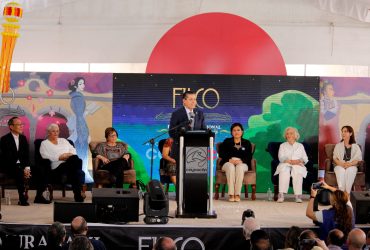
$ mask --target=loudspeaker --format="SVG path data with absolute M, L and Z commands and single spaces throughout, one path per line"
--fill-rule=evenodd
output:
M 144 194 L 144 213 L 146 216 L 143 221 L 148 224 L 164 224 L 168 223 L 168 218 L 169 206 L 168 199 L 163 190 L 161 183 L 157 180 L 153 180 L 148 183 L 147 188 L 148 192 Z
M 76 216 L 80 216 L 84 217 L 87 222 L 97 222 L 96 211 L 96 205 L 91 203 L 66 202 L 56 202 L 55 200 L 54 205 L 54 221 L 58 221 L 64 223 L 71 223 L 71 222 Z
M 92 188 L 92 201 L 97 207 L 97 217 L 98 221 L 108 223 L 128 222 L 133 221 L 139 221 L 139 195 L 137 189 L 127 189 L 127 190 L 116 188 Z
M 350 195 L 350 199 L 352 204 L 355 216 L 355 223 L 358 224 L 365 224 L 370 222 L 370 192 L 368 191 L 352 191 Z

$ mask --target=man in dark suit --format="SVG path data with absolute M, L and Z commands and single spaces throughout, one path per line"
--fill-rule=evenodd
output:
M 182 97 L 183 102 L 183 106 L 172 113 L 170 121 L 169 130 L 169 135 L 174 139 L 175 151 L 177 151 L 172 153 L 178 153 L 178 146 L 180 131 L 183 130 L 187 131 L 190 130 L 207 130 L 205 123 L 204 115 L 202 111 L 196 108 L 197 103 L 196 100 L 196 94 L 191 91 L 186 91 Z
M 180 131 L 199 130 L 206 130 L 205 120 L 204 115 L 202 111 L 196 108 L 197 103 L 196 98 L 195 92 L 191 91 L 186 91 L 182 97 L 183 102 L 183 106 L 172 113 L 170 121 L 169 130 L 169 134 L 174 140 L 171 150 L 171 157 L 175 159 L 177 167 L 176 175 L 176 179 L 179 180 L 178 172 L 179 166 L 179 143 Z M 178 180 L 176 183 L 176 198 L 178 201 Z
M 0 143 L 4 171 L 12 177 L 16 179 L 16 182 L 19 196 L 19 200 L 18 205 L 25 206 L 30 206 L 27 200 L 26 189 L 26 184 L 27 186 L 31 177 L 31 173 L 29 155 L 29 145 L 26 137 L 22 134 L 24 125 L 18 117 L 12 117 L 8 122 L 10 132 L 2 137 L 1 136 Z M 42 203 L 46 204 L 51 202 L 45 200 L 45 198 L 41 195 L 45 188 L 40 186 L 37 191 L 37 194 L 35 199 L 35 203 Z

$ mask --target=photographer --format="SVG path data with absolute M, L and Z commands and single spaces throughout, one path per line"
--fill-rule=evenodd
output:
M 312 219 L 314 223 L 320 225 L 320 239 L 324 240 L 327 238 L 329 231 L 336 228 L 342 231 L 345 234 L 346 238 L 348 234 L 354 226 L 354 219 L 352 207 L 351 203 L 349 201 L 349 197 L 347 193 L 330 186 L 324 182 L 321 182 L 320 188 L 314 188 L 316 183 L 313 184 L 313 188 L 311 188 L 311 194 L 310 199 L 307 206 L 306 212 L 306 216 L 311 219 Z M 331 191 L 329 200 L 332 207 L 328 209 L 326 209 L 319 211 L 314 211 L 314 201 L 319 189 L 326 189 Z

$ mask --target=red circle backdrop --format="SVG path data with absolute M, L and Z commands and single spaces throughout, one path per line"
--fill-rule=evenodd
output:
M 236 15 L 225 13 L 204 13 L 188 18 L 175 25 L 162 37 L 153 50 L 147 64 L 146 73 L 164 73 L 187 74 L 216 74 L 271 75 L 286 75 L 285 63 L 279 50 L 267 33 L 255 24 L 246 19 Z

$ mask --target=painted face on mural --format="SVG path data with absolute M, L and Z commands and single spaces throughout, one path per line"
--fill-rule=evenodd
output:
M 20 119 L 16 118 L 15 120 L 14 118 L 12 125 L 9 126 L 11 131 L 13 132 L 11 133 L 18 135 L 23 133 L 24 124 L 22 123 Z
M 197 103 L 196 99 L 196 95 L 194 94 L 187 94 L 187 95 L 183 100 L 183 104 L 187 109 L 192 110 L 196 107 Z
M 81 78 L 78 82 L 77 87 L 77 91 L 83 91 L 85 87 L 85 81 L 82 79 Z
M 325 89 L 325 93 L 324 93 L 326 97 L 331 98 L 333 98 L 335 93 L 334 90 L 334 89 L 333 85 L 329 84 L 330 85 L 327 85 Z

